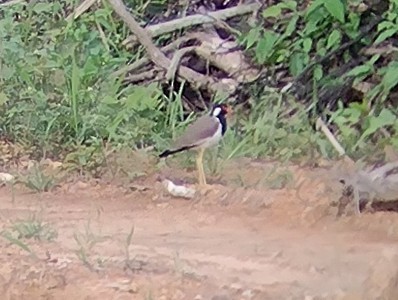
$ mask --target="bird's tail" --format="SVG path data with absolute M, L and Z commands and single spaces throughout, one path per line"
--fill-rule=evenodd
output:
M 186 146 L 173 150 L 169 150 L 171 149 L 166 150 L 159 155 L 160 158 L 164 158 L 171 155 L 184 151 L 188 150 L 196 146 L 194 146 L 194 145 L 192 146 Z

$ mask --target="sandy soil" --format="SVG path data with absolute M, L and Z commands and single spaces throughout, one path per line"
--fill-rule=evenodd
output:
M 133 189 L 113 184 L 77 182 L 63 186 L 50 193 L 34 194 L 17 188 L 13 198 L 9 187 L 0 188 L 0 224 L 3 231 L 15 235 L 15 223 L 33 224 L 32 218 L 49 225 L 44 229 L 37 230 L 43 239 L 19 238 L 24 244 L 19 245 L 3 237 L 0 241 L 0 289 L 4 299 L 211 299 L 215 300 L 246 299 L 398 299 L 398 217 L 396 213 L 380 212 L 336 219 L 336 209 L 329 205 L 330 199 L 339 193 L 338 187 L 328 184 L 324 170 L 293 169 L 293 183 L 281 189 L 271 189 L 268 184 L 253 186 L 249 182 L 259 182 L 252 178 L 259 175 L 263 166 L 257 163 L 241 170 L 241 184 L 233 184 L 233 167 L 227 172 L 222 184 L 214 184 L 214 188 L 206 195 L 193 200 L 174 199 L 168 196 L 154 178 L 147 178 Z M 47 241 L 48 230 L 56 230 L 58 236 L 52 241 Z M 130 245 L 126 241 L 134 226 Z M 23 249 L 27 245 L 31 253 Z

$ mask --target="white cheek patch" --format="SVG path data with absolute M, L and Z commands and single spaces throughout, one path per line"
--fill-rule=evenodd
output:
M 220 115 L 221 111 L 221 108 L 220 107 L 216 107 L 213 111 L 212 115 L 216 117 L 219 115 Z

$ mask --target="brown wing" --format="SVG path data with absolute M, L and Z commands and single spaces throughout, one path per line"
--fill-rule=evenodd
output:
M 188 126 L 186 130 L 181 137 L 176 140 L 175 145 L 174 143 L 175 148 L 179 148 L 187 146 L 194 146 L 198 144 L 205 139 L 211 137 L 216 133 L 218 128 L 220 124 L 217 118 L 207 115 L 206 115 L 199 118 L 193 123 Z

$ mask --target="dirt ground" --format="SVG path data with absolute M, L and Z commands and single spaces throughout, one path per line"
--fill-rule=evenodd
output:
M 278 189 L 270 183 L 270 179 L 262 185 L 256 184 L 267 166 L 258 162 L 245 166 L 231 166 L 224 178 L 205 195 L 192 200 L 176 199 L 167 195 L 154 176 L 129 187 L 112 184 L 79 181 L 61 186 L 51 193 L 37 194 L 17 188 L 13 197 L 9 187 L 0 188 L 0 219 L 2 231 L 10 233 L 23 244 L 0 237 L 0 286 L 2 299 L 194 299 L 224 300 L 239 299 L 398 299 L 398 217 L 396 213 L 383 212 L 336 218 L 336 208 L 330 206 L 330 201 L 341 191 L 329 181 L 325 169 L 292 168 L 292 177 L 286 186 Z M 36 230 L 36 236 L 21 238 L 15 237 L 15 224 L 23 223 L 32 227 L 35 220 L 47 225 Z M 50 241 L 50 234 L 55 231 L 58 235 Z M 173 174 L 193 178 L 194 174 Z M 234 179 L 239 169 L 239 185 Z

